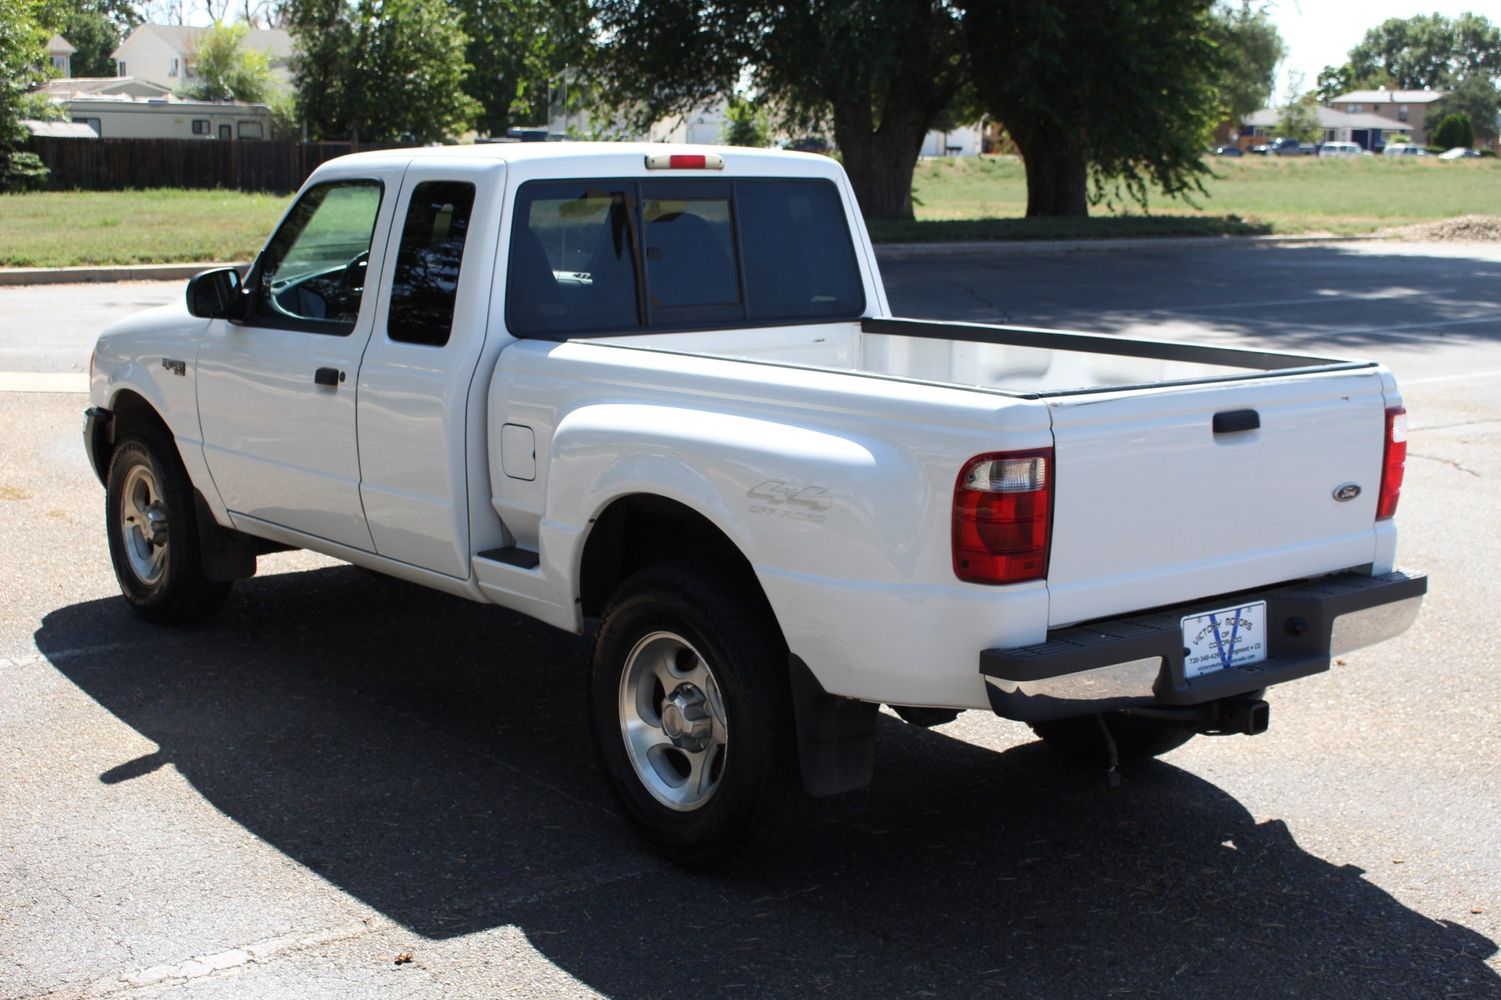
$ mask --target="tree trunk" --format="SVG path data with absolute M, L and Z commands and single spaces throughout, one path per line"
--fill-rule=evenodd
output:
M 926 131 L 926 121 L 918 115 L 887 119 L 878 129 L 873 129 L 869 108 L 856 106 L 835 108 L 834 125 L 835 140 L 863 216 L 868 219 L 914 219 L 911 191 L 916 162 Z
M 1027 217 L 1065 216 L 1086 217 L 1088 213 L 1087 197 L 1088 163 L 1081 138 L 1068 130 L 1045 122 L 1028 122 L 1019 127 L 1011 120 L 1006 120 L 1006 125 L 1024 160 L 1028 192 Z

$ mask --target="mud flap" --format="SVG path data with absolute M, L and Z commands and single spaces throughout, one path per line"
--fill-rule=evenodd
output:
M 824 797 L 865 787 L 872 781 L 874 765 L 874 734 L 879 705 L 872 703 L 830 695 L 822 687 L 804 662 L 795 655 L 789 658 L 789 670 L 796 722 L 800 768 L 805 791 L 813 797 Z

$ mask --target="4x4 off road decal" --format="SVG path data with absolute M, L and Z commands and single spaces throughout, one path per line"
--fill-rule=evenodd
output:
M 797 487 L 782 481 L 772 480 L 761 483 L 747 492 L 747 498 L 753 501 L 749 507 L 750 513 L 767 515 L 822 524 L 826 519 L 824 513 L 834 505 L 828 489 L 820 486 Z

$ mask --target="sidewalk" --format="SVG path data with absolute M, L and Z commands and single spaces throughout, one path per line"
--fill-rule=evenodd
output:
M 185 280 L 204 270 L 231 265 L 211 262 L 193 263 L 69 267 L 61 268 L 0 268 L 0 287 L 68 283 Z

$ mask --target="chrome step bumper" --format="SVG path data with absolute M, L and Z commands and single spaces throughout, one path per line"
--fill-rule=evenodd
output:
M 1399 571 L 1379 577 L 1350 573 L 1167 608 L 1141 615 L 1099 621 L 1050 632 L 1045 643 L 1028 647 L 984 650 L 979 658 L 993 710 L 1002 717 L 1031 722 L 1155 705 L 1193 705 L 1247 693 L 1327 670 L 1333 657 L 1400 635 L 1414 623 L 1427 590 L 1426 573 Z M 1257 601 L 1267 602 L 1268 658 L 1260 663 L 1236 666 L 1190 680 L 1185 678 L 1181 623 L 1184 617 Z

